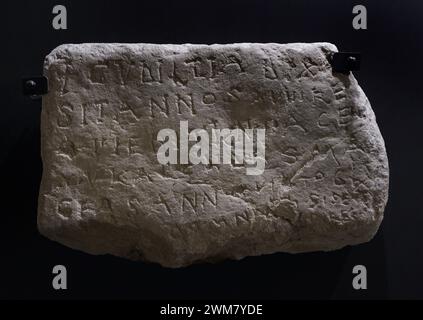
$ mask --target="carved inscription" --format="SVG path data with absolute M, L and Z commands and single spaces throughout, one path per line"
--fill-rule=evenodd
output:
M 279 251 L 298 252 L 333 249 L 369 240 L 380 224 L 387 195 L 388 166 L 383 143 L 368 101 L 352 75 L 338 74 L 331 69 L 330 58 L 337 48 L 327 43 L 278 45 L 280 44 L 245 44 L 227 45 L 179 45 L 95 44 L 63 45 L 46 57 L 45 73 L 49 80 L 50 91 L 43 99 L 42 123 L 43 173 L 39 205 L 39 227 L 42 233 L 67 245 L 94 253 L 106 253 L 158 262 L 166 266 L 183 266 L 197 261 L 230 257 L 235 258 Z

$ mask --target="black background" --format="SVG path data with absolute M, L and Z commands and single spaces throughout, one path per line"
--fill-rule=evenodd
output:
M 14 1 L 2 2 L 0 7 L 1 39 L 0 56 L 1 65 L 0 162 L 1 209 L 0 298 L 201 298 L 314 299 L 423 298 L 423 220 L 421 204 L 422 192 L 422 121 L 423 1 L 328 1 L 283 0 L 167 1 L 158 0 L 138 1 Z M 360 51 L 363 56 L 362 69 L 355 74 L 371 102 L 387 147 L 390 167 L 390 194 L 384 221 L 376 237 L 369 243 L 332 252 L 291 255 L 282 253 L 214 264 L 197 265 L 181 269 L 166 269 L 154 264 L 138 263 L 110 256 L 93 256 L 69 249 L 42 237 L 36 229 L 37 200 L 42 167 L 40 156 L 39 123 L 41 103 L 22 96 L 21 78 L 26 75 L 41 75 L 44 57 L 59 44 L 87 42 L 211 43 L 254 42 L 310 42 L 330 41 L 343 51 Z M 56 291 L 51 288 L 52 269 L 55 264 L 64 264 L 68 271 L 68 291 Z M 366 265 L 368 272 L 368 290 L 355 291 L 352 287 L 352 267 L 357 264 Z M 352 25 L 352 7 L 357 4 L 364 4 L 368 11 L 368 30 L 353 30 Z M 52 29 L 52 7 L 57 4 L 65 5 L 68 12 L 68 30 Z

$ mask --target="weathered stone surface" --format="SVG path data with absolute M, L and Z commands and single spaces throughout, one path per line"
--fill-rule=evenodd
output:
M 371 240 L 382 220 L 388 192 L 388 163 L 383 141 L 369 102 L 353 76 L 333 73 L 327 58 L 337 47 L 327 43 L 306 44 L 160 45 L 144 44 L 95 44 L 61 45 L 46 57 L 44 74 L 49 78 L 50 92 L 43 98 L 42 123 L 42 155 L 44 168 L 39 200 L 38 226 L 42 234 L 65 245 L 94 254 L 109 254 L 156 262 L 168 267 L 178 267 L 201 261 L 211 261 L 284 251 L 293 253 L 320 250 L 331 250 Z M 265 128 L 265 167 L 262 174 L 248 175 L 243 164 L 160 164 L 156 155 L 162 143 L 156 140 L 158 132 L 167 127 L 179 132 L 181 121 L 188 121 L 189 129 L 204 128 L 209 132 L 214 128 Z

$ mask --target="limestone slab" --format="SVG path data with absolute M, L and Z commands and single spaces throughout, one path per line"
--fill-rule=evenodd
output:
M 337 47 L 328 43 L 261 44 L 243 43 L 224 45 L 84 44 L 60 45 L 45 58 L 44 71 L 49 80 L 49 93 L 43 97 L 41 126 L 43 173 L 39 197 L 38 226 L 42 234 L 67 246 L 94 254 L 108 254 L 154 262 L 169 267 L 185 266 L 193 263 L 281 252 L 293 253 L 336 249 L 369 241 L 375 234 L 382 220 L 388 194 L 388 164 L 384 143 L 369 102 L 353 75 L 334 73 L 328 60 Z M 265 167 L 259 174 L 246 174 L 246 163 L 189 163 L 161 164 L 156 154 L 164 142 L 157 139 L 161 129 L 173 129 L 180 140 L 181 123 L 187 123 L 189 131 L 202 129 L 209 133 L 214 129 L 247 130 L 265 129 Z

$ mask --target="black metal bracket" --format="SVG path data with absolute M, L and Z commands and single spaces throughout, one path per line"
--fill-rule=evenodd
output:
M 30 96 L 32 99 L 39 98 L 44 94 L 48 93 L 48 81 L 47 77 L 43 76 L 36 76 L 32 77 L 24 77 L 22 80 L 22 86 L 23 94 L 27 96 Z
M 347 74 L 351 71 L 356 71 L 360 69 L 361 59 L 361 54 L 357 52 L 334 52 L 330 58 L 330 62 L 332 66 L 333 71 L 336 72 Z

